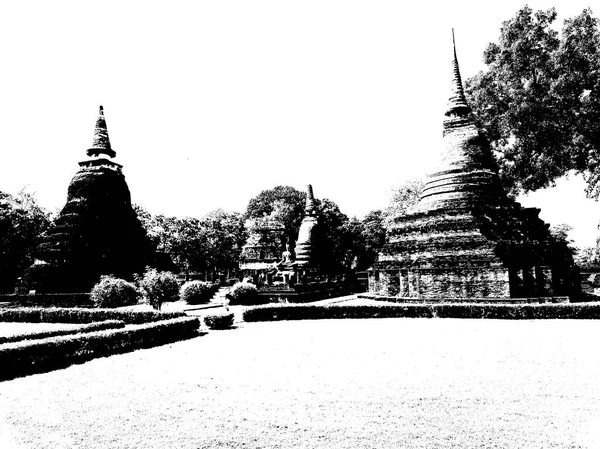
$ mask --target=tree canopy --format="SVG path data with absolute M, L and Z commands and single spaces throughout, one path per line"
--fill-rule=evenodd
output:
M 13 289 L 17 278 L 34 260 L 34 252 L 40 241 L 39 236 L 50 226 L 50 214 L 38 205 L 33 195 L 22 190 L 15 196 L 0 191 L 0 292 L 5 292 Z
M 553 8 L 546 11 L 534 11 L 526 6 L 517 12 L 513 18 L 503 23 L 498 42 L 488 44 L 483 56 L 487 69 L 466 81 L 466 91 L 469 103 L 491 143 L 500 167 L 501 178 L 510 192 L 531 191 L 553 185 L 556 179 L 573 171 L 583 174 L 588 184 L 587 195 L 598 199 L 600 192 L 600 39 L 599 20 L 593 16 L 591 9 L 585 9 L 580 15 L 564 21 L 561 35 L 551 27 L 556 18 L 556 12 Z
M 179 270 L 186 273 L 192 271 L 211 271 L 219 269 L 236 267 L 245 237 L 244 221 L 242 215 L 236 212 L 229 213 L 220 209 L 210 212 L 200 219 L 192 217 L 181 218 L 164 216 L 160 214 L 153 216 L 140 206 L 136 206 L 135 210 L 150 239 L 160 252 L 167 254 Z

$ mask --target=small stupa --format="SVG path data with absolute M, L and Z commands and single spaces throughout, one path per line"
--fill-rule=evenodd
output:
M 369 291 L 380 295 L 428 301 L 468 301 L 516 298 L 545 298 L 549 300 L 565 300 L 573 291 L 574 266 L 567 246 L 555 240 L 548 230 L 549 226 L 538 217 L 540 210 L 536 208 L 524 208 L 506 195 L 498 175 L 498 170 L 488 142 L 478 128 L 465 96 L 454 45 L 451 91 L 443 122 L 443 146 L 438 168 L 429 176 L 420 200 L 412 212 L 395 218 L 388 233 L 387 241 L 376 263 L 369 273 Z
M 151 249 L 148 245 L 145 232 L 132 207 L 130 192 L 122 172 L 122 166 L 112 160 L 116 155 L 110 144 L 103 107 L 101 105 L 95 127 L 92 147 L 85 152 L 89 158 L 79 163 L 80 168 L 73 178 L 68 188 L 67 201 L 50 230 L 45 234 L 36 254 L 38 260 L 25 275 L 25 281 L 30 288 L 42 291 L 82 292 L 89 291 L 102 275 L 111 275 L 131 279 L 133 274 L 143 270 L 151 255 Z
M 308 185 L 306 198 L 305 213 L 299 229 L 295 250 L 295 264 L 300 267 L 311 266 L 313 263 L 314 228 L 318 223 L 316 205 L 312 185 Z

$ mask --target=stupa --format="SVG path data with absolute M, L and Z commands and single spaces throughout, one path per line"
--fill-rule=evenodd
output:
M 56 291 L 68 292 L 89 291 L 102 275 L 110 274 L 128 279 L 135 273 L 143 270 L 151 255 L 151 250 L 146 239 L 146 234 L 132 207 L 130 192 L 122 172 L 122 166 L 112 160 L 116 155 L 110 144 L 103 108 L 101 105 L 96 123 L 92 147 L 87 150 L 88 159 L 79 163 L 80 168 L 73 178 L 68 188 L 67 201 L 50 230 L 45 234 L 36 254 L 37 260 L 24 276 L 28 288 L 49 292 Z
M 523 207 L 506 195 L 498 176 L 498 169 L 487 141 L 479 130 L 464 94 L 456 52 L 454 47 L 451 92 L 443 123 L 443 146 L 438 168 L 430 175 L 418 204 L 410 213 L 396 217 L 388 233 L 387 241 L 375 265 L 369 272 L 369 292 L 408 300 L 449 301 L 508 300 L 516 298 L 543 298 L 554 301 L 563 300 L 573 292 L 574 266 L 567 246 L 551 237 L 547 225 L 538 216 L 540 209 Z
M 317 213 L 312 185 L 308 185 L 306 198 L 305 213 L 299 229 L 295 250 L 295 264 L 299 267 L 310 267 L 313 263 L 313 248 L 314 240 L 313 235 L 315 226 L 318 224 Z

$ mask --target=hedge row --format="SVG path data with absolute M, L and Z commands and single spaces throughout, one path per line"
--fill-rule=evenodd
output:
M 421 304 L 399 305 L 368 305 L 364 306 L 338 305 L 323 306 L 305 305 L 273 305 L 263 306 L 247 309 L 243 314 L 243 320 L 249 322 L 260 321 L 318 319 L 359 318 L 383 318 L 392 317 L 415 318 L 476 318 L 499 319 L 600 319 L 600 303 L 592 304 L 564 304 Z
M 209 329 L 217 330 L 228 329 L 232 327 L 234 322 L 234 314 L 231 312 L 228 313 L 211 315 L 204 316 L 204 322 Z
M 0 344 L 24 340 L 39 339 L 64 335 L 93 332 L 102 330 L 123 328 L 126 324 L 122 321 L 114 320 L 106 320 L 108 321 L 95 322 L 87 324 L 84 324 L 76 328 L 68 329 L 59 329 L 40 332 L 34 332 L 24 333 L 7 336 L 0 336 Z
M 110 320 L 117 320 L 125 322 L 127 324 L 140 324 L 186 316 L 184 312 L 131 311 L 115 309 L 58 308 L 43 308 L 25 307 L 23 308 L 0 309 L 0 322 L 30 322 L 37 323 L 41 322 L 52 323 L 87 323 Z
M 66 367 L 74 363 L 80 363 L 94 358 L 132 351 L 136 349 L 152 347 L 193 337 L 198 335 L 199 319 L 194 317 L 185 317 L 144 324 L 128 329 L 116 329 L 80 334 L 47 338 L 40 340 L 28 340 L 0 345 L 0 380 L 6 380 L 26 375 L 43 372 Z

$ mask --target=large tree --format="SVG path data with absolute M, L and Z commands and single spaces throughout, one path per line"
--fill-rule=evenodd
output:
M 554 9 L 535 12 L 526 5 L 511 19 L 503 23 L 498 42 L 489 44 L 484 53 L 484 62 L 488 68 L 466 82 L 468 100 L 487 135 L 500 165 L 500 174 L 510 192 L 530 191 L 553 185 L 556 179 L 573 171 L 583 174 L 588 184 L 587 195 L 597 198 L 600 193 L 600 39 L 599 22 L 588 8 L 578 16 L 565 21 L 560 35 L 551 27 L 557 16 Z
M 50 226 L 50 214 L 38 205 L 33 195 L 21 190 L 16 196 L 0 192 L 0 292 L 6 292 L 13 289 L 16 280 L 34 260 L 34 251 L 40 241 L 40 234 Z
M 274 188 L 262 191 L 255 197 L 250 200 L 245 213 L 245 218 L 250 219 L 254 219 L 272 215 L 275 218 L 281 221 L 284 225 L 287 238 L 293 240 L 296 236 L 303 217 L 306 198 L 306 193 L 298 190 L 290 186 L 276 186 Z
M 152 215 L 142 207 L 136 205 L 135 210 L 147 233 L 148 237 L 160 252 L 167 255 L 175 265 L 179 271 L 183 273 L 213 271 L 220 269 L 236 267 L 239 262 L 239 255 L 245 239 L 245 233 L 243 216 L 238 212 L 229 213 L 219 209 L 209 213 L 200 219 L 192 217 L 177 218 L 160 215 Z

